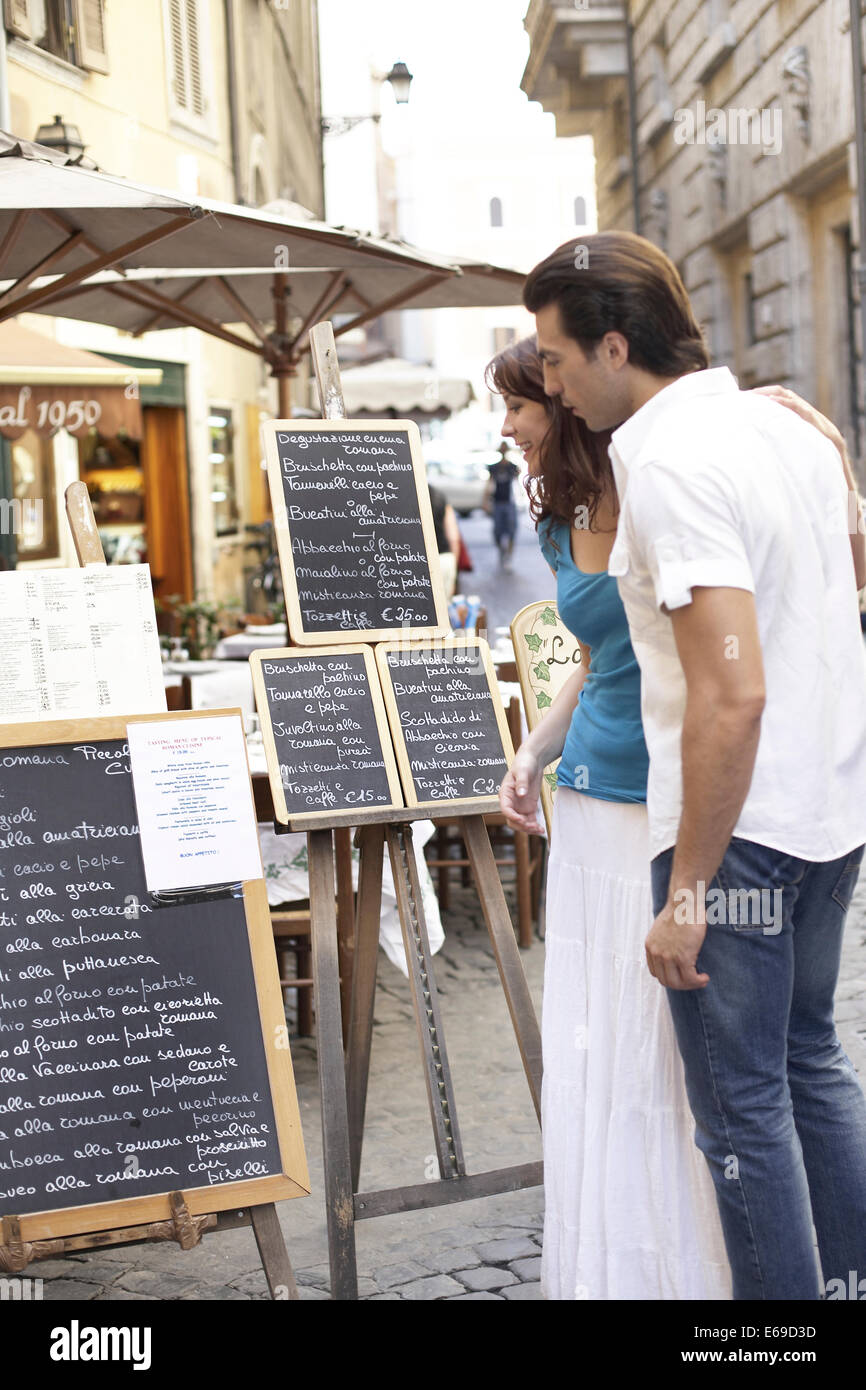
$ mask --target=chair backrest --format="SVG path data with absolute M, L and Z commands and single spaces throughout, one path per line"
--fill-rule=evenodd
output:
M 580 649 L 577 640 L 561 620 L 554 600 L 539 600 L 521 609 L 512 620 L 510 629 L 528 729 L 532 731 L 544 717 L 566 680 L 580 664 Z M 550 833 L 558 760 L 545 770 L 542 788 L 542 806 L 547 826 Z

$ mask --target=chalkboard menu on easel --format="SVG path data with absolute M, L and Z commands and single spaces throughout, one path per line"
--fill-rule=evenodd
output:
M 377 660 L 407 806 L 455 807 L 477 811 L 497 808 L 497 793 L 514 753 L 487 643 L 480 639 L 457 638 L 428 644 L 382 643 L 377 649 Z
M 338 641 L 376 641 L 399 636 L 447 635 L 450 630 L 418 428 L 412 421 L 288 421 L 268 422 L 263 429 L 276 534 L 283 579 L 290 636 L 298 645 L 320 645 Z
M 261 719 L 276 819 L 286 825 L 292 815 L 315 815 L 327 820 L 335 811 L 383 809 L 402 805 L 400 784 L 372 648 L 348 646 L 337 649 L 284 649 L 254 653 L 250 660 L 257 706 Z
M 272 961 L 272 937 L 263 880 L 175 897 L 164 903 L 146 890 L 124 721 L 114 718 L 4 728 L 0 761 L 0 1214 L 20 1216 L 24 1238 L 35 1239 L 161 1219 L 168 1215 L 167 1194 L 182 1190 L 191 1214 L 304 1194 L 308 1184 L 289 1054 L 277 1039 L 285 1018 Z

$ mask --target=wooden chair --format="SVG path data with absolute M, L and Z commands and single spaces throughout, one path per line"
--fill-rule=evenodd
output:
M 275 907 L 271 912 L 271 922 L 279 969 L 280 984 L 285 1004 L 288 991 L 296 990 L 297 1022 L 298 1036 L 309 1037 L 313 1032 L 313 987 L 310 910 L 308 903 Z M 290 960 L 294 960 L 294 973 L 289 973 Z
M 167 709 L 169 712 L 192 709 L 191 688 L 191 681 L 189 676 L 183 676 L 179 684 L 166 687 L 166 695 Z
M 311 1036 L 313 1032 L 314 1004 L 312 969 L 311 926 L 309 903 L 301 901 L 277 905 L 271 909 L 271 922 L 284 1001 L 289 990 L 297 991 L 297 1023 L 299 1037 Z M 338 887 L 337 897 L 341 1001 L 345 1036 L 347 1032 L 351 997 L 351 964 L 354 946 L 354 908 L 351 873 L 351 847 L 347 837 L 342 863 L 338 857 Z M 254 774 L 252 778 L 254 804 L 257 821 L 263 823 L 274 822 L 274 810 L 268 774 Z M 294 960 L 294 973 L 288 969 Z M 348 864 L 344 863 L 348 851 Z
M 501 813 L 488 813 L 484 818 L 489 830 L 497 866 L 513 866 L 516 878 L 517 896 L 518 938 L 521 948 L 530 949 L 539 909 L 546 843 L 541 836 L 531 836 L 511 828 Z M 437 894 L 441 910 L 447 910 L 449 902 L 449 872 L 459 867 L 466 883 L 470 864 L 458 836 L 450 832 L 461 824 L 459 818 L 433 818 L 437 831 L 433 854 L 427 857 L 428 868 L 437 869 Z M 514 750 L 519 747 L 522 735 L 520 700 L 515 696 L 510 701 L 506 712 Z M 456 842 L 461 849 L 457 857 L 450 852 Z M 502 853 L 510 848 L 511 853 Z
M 580 669 L 580 649 L 576 638 L 562 622 L 554 600 L 541 600 L 526 606 L 516 614 L 511 624 L 511 634 L 515 657 L 516 677 L 520 683 L 528 730 L 532 731 L 544 717 L 547 710 L 569 676 Z M 557 761 L 546 768 L 541 797 L 548 835 L 551 830 Z M 506 679 L 500 667 L 500 679 Z

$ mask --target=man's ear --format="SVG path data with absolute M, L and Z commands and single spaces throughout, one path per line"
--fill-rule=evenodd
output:
M 598 349 L 604 364 L 618 371 L 628 363 L 629 351 L 628 340 L 618 331 L 612 330 L 605 334 L 600 343 Z

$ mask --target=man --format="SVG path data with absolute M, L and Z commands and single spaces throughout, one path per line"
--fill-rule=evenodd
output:
M 488 467 L 489 479 L 485 495 L 485 507 L 491 512 L 493 521 L 494 541 L 499 551 L 501 562 L 509 568 L 517 529 L 517 512 L 513 492 L 513 481 L 519 477 L 519 468 L 507 458 L 508 446 L 504 441 L 500 448 L 500 459 Z
M 759 394 L 741 391 L 727 368 L 708 370 L 701 335 L 676 268 L 654 245 L 629 233 L 609 232 L 563 246 L 529 275 L 523 299 L 535 318 L 547 389 L 595 430 L 614 429 L 610 452 L 621 508 L 608 570 L 617 576 L 642 679 L 642 714 L 650 758 L 648 798 L 655 919 L 645 944 L 649 969 L 668 991 L 700 1147 L 714 1179 L 737 1299 L 815 1299 L 821 1295 L 811 1236 L 814 1219 L 825 1282 L 866 1273 L 866 1101 L 833 1029 L 833 1002 L 844 923 L 866 842 L 866 666 L 855 589 L 866 582 L 866 548 L 862 534 L 847 535 L 853 476 L 821 433 Z

